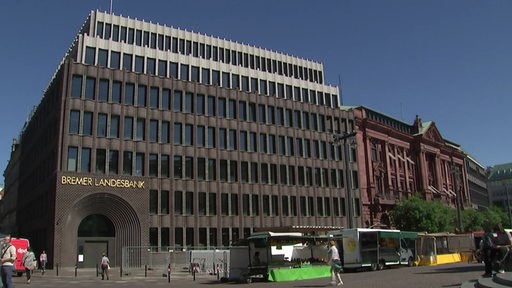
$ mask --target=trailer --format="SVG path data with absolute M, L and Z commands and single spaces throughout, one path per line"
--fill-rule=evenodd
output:
M 374 271 L 383 269 L 387 266 L 396 265 L 404 265 L 413 266 L 416 260 L 415 251 L 415 242 L 418 234 L 414 232 L 404 232 L 399 230 L 379 229 L 353 228 L 355 229 L 346 229 L 338 231 L 333 231 L 329 233 L 333 238 L 337 240 L 340 251 L 343 256 L 343 265 L 344 269 L 352 269 L 365 268 Z
M 265 281 L 275 281 L 273 282 L 321 278 L 330 276 L 330 267 L 324 263 L 327 256 L 327 242 L 328 238 L 325 236 L 306 236 L 301 233 L 286 233 L 262 232 L 252 234 L 248 237 L 235 242 L 230 249 L 230 268 L 229 281 L 245 282 L 249 283 L 257 279 Z

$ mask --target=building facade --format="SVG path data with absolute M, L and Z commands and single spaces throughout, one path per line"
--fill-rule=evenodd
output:
M 488 167 L 487 172 L 487 187 L 489 192 L 489 196 L 491 204 L 499 207 L 503 209 L 507 214 L 509 218 L 509 225 L 512 225 L 512 210 L 510 206 L 511 201 L 512 197 L 512 163 L 504 163 Z
M 476 209 L 483 209 L 490 206 L 490 200 L 489 193 L 487 187 L 487 172 L 485 168 L 475 159 L 471 155 L 467 155 L 464 161 L 466 167 L 469 193 L 472 207 Z
M 356 125 L 356 142 L 360 179 L 363 225 L 367 227 L 388 227 L 392 226 L 389 213 L 397 201 L 405 197 L 409 197 L 416 193 L 428 200 L 437 199 L 450 206 L 457 207 L 457 195 L 460 195 L 460 207 L 470 207 L 470 201 L 467 186 L 467 178 L 464 163 L 465 155 L 458 145 L 443 138 L 433 122 L 423 122 L 418 116 L 412 125 L 395 119 L 372 109 L 362 106 L 344 108 L 353 111 Z
M 355 130 L 352 112 L 340 109 L 338 88 L 324 84 L 323 64 L 218 38 L 119 16 L 93 11 L 88 17 L 52 79 L 42 99 L 21 134 L 19 141 L 19 157 L 11 160 L 10 167 L 18 167 L 19 175 L 8 173 L 6 183 L 18 183 L 6 189 L 7 194 L 17 192 L 18 198 L 16 220 L 20 236 L 30 238 L 36 251 L 47 250 L 52 265 L 73 266 L 81 258 L 84 267 L 94 267 L 101 252 L 107 252 L 114 266 L 120 264 L 124 247 L 154 247 L 151 249 L 212 248 L 228 246 L 231 241 L 248 235 L 254 228 L 300 226 L 348 226 L 347 210 L 353 211 L 352 225 L 361 226 L 361 204 L 358 185 L 350 185 L 351 204 L 347 200 L 346 181 L 358 182 L 358 163 L 345 160 L 344 149 L 331 143 L 332 133 L 344 133 Z

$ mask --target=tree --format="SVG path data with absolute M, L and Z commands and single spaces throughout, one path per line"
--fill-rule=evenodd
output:
M 430 233 L 450 231 L 454 231 L 454 216 L 455 214 L 453 209 L 436 200 L 432 201 L 428 201 L 419 197 L 417 194 L 412 197 L 407 199 L 403 199 L 390 211 L 390 215 L 397 228 L 402 230 L 417 231 L 424 231 Z

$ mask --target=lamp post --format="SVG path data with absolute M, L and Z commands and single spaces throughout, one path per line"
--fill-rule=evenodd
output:
M 505 193 L 506 197 L 507 205 L 508 216 L 511 227 L 512 227 L 512 217 L 511 213 L 510 202 L 508 190 L 508 185 L 505 183 L 503 183 L 505 189 Z
M 352 192 L 351 173 L 349 163 L 349 146 L 346 140 L 356 135 L 355 131 L 349 133 L 345 132 L 342 134 L 333 134 L 333 138 L 332 143 L 334 145 L 339 145 L 343 144 L 344 152 L 344 158 L 346 179 L 348 210 L 348 219 L 347 224 L 348 228 L 354 228 L 354 220 L 353 222 L 354 214 L 354 206 Z
M 456 206 L 457 212 L 458 228 L 459 232 L 463 232 L 463 227 L 461 211 L 461 199 L 459 189 L 459 183 L 460 171 L 458 166 L 452 165 L 451 170 L 452 173 L 455 181 Z

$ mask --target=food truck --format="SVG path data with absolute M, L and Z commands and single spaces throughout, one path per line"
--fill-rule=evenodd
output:
M 418 237 L 416 232 L 406 232 L 398 230 L 378 229 L 355 228 L 353 229 L 346 229 L 338 231 L 331 231 L 329 234 L 334 238 L 338 240 L 338 246 L 343 257 L 343 265 L 344 269 L 348 269 L 367 268 L 373 270 L 382 270 L 385 266 L 394 265 L 404 265 L 413 266 L 415 262 L 415 239 Z
M 258 232 L 236 242 L 230 247 L 230 267 L 229 280 L 249 283 L 256 279 L 272 281 L 276 282 L 329 277 L 330 275 L 330 267 L 325 264 L 328 250 L 327 245 L 327 236 L 306 236 L 301 233 L 294 233 Z

